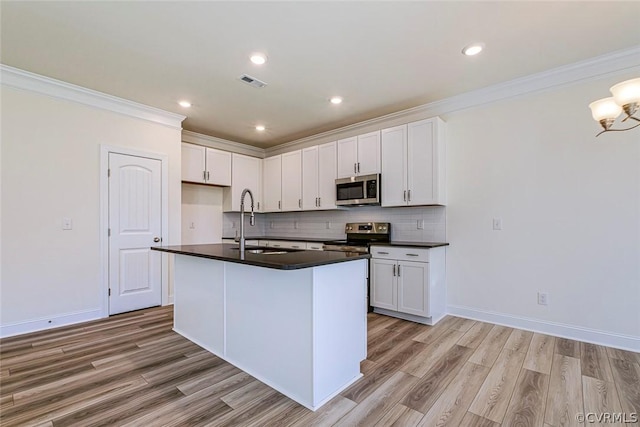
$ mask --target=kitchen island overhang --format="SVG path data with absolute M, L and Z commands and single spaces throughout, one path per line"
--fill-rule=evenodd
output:
M 285 254 L 238 254 L 235 245 L 217 244 L 159 247 L 151 249 L 175 254 L 174 283 L 174 330 L 178 333 L 310 409 L 315 410 L 361 377 L 360 362 L 366 358 L 366 306 L 368 254 L 352 254 L 311 251 L 298 251 Z

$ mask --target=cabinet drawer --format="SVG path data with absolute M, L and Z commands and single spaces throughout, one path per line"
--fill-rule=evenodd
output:
M 429 262 L 429 249 L 411 247 L 371 246 L 370 251 L 373 258 L 384 259 L 390 259 L 421 262 Z
M 323 249 L 323 243 L 317 243 L 307 242 L 306 245 L 306 249 L 309 250 L 318 250 L 322 251 Z

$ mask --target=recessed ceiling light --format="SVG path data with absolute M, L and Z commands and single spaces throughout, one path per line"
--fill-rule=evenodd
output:
M 257 65 L 261 65 L 265 63 L 267 60 L 267 56 L 262 53 L 253 53 L 250 58 L 251 62 L 252 62 Z
M 179 101 L 179 105 L 185 108 L 187 108 L 191 107 L 192 104 L 190 102 L 186 101 Z
M 265 130 L 266 129 L 264 125 L 259 125 L 255 126 L 256 131 L 260 131 L 260 132 Z
M 343 102 L 343 98 L 338 96 L 335 96 L 330 98 L 330 102 L 333 104 L 339 104 Z
M 484 49 L 485 45 L 482 43 L 473 43 L 471 44 L 466 46 L 462 51 L 463 54 L 467 56 L 473 56 L 478 54 Z

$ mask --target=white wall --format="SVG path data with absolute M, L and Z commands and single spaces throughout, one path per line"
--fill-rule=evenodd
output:
M 223 189 L 220 187 L 183 183 L 182 186 L 182 211 L 181 220 L 182 224 L 181 243 L 185 245 L 194 244 L 220 243 L 222 238 L 223 222 L 222 206 L 223 202 Z
M 2 233 L 1 327 L 51 319 L 80 319 L 100 309 L 103 293 L 100 274 L 100 246 L 99 211 L 99 174 L 100 144 L 166 154 L 169 160 L 169 244 L 180 241 L 180 130 L 175 128 L 76 103 L 2 86 L 1 98 L 2 112 L 1 203 Z M 73 230 L 63 231 L 60 224 L 63 217 L 73 218 Z
M 602 135 L 595 139 L 600 126 L 591 119 L 588 102 L 607 96 L 610 85 L 638 75 L 620 75 L 504 101 L 444 116 L 448 126 L 448 179 L 447 236 L 451 245 L 447 251 L 448 301 L 454 313 L 598 341 L 640 349 L 640 130 Z M 549 292 L 549 306 L 537 305 L 537 291 Z M 493 217 L 502 217 L 503 231 L 492 231 Z

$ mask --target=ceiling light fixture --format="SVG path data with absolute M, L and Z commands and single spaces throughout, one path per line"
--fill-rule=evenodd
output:
M 182 100 L 184 101 L 179 101 L 178 103 L 181 107 L 188 108 L 192 106 L 192 104 L 190 102 L 186 101 Z
M 633 116 L 640 108 L 640 78 L 636 78 L 630 80 L 624 81 L 609 88 L 614 97 L 605 98 L 595 101 L 589 104 L 592 114 L 593 119 L 600 123 L 604 130 L 597 134 L 597 136 L 610 131 L 625 131 L 633 129 L 640 126 L 640 123 L 630 127 L 622 129 L 615 129 L 611 128 L 617 117 L 624 111 L 626 117 L 621 121 L 624 122 L 629 119 L 640 122 L 640 118 Z
M 334 96 L 330 98 L 330 102 L 333 104 L 337 105 L 342 103 L 343 102 L 343 98 L 339 96 Z
M 259 125 L 255 126 L 256 131 L 260 131 L 261 132 L 265 130 L 266 129 L 264 125 Z
M 484 43 L 473 43 L 469 45 L 468 45 L 463 48 L 462 53 L 467 56 L 473 56 L 478 54 L 483 50 L 485 46 Z
M 267 62 L 267 56 L 262 53 L 253 53 L 250 58 L 251 62 L 257 65 L 261 65 Z

